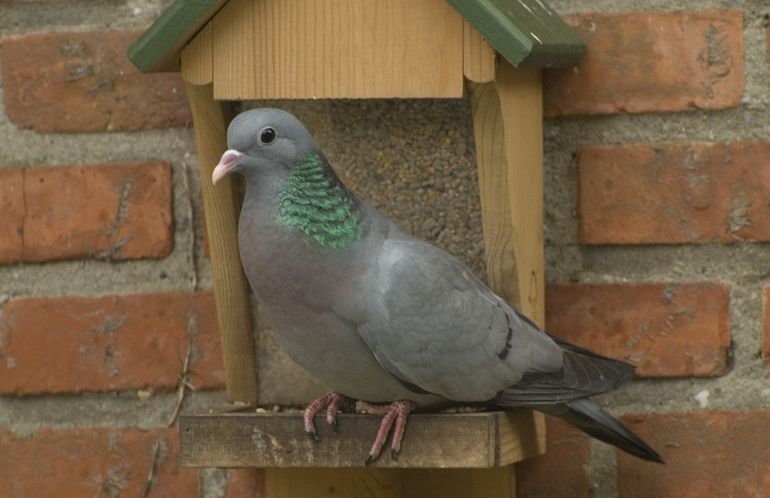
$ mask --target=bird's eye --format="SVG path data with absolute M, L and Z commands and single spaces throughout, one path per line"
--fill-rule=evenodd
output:
M 272 143 L 275 139 L 277 134 L 274 128 L 268 126 L 264 128 L 260 131 L 260 140 L 263 144 L 268 145 Z

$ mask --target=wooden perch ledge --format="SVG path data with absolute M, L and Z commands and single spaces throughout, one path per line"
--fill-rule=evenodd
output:
M 302 413 L 256 413 L 229 412 L 209 414 L 187 414 L 180 417 L 181 465 L 191 467 L 216 467 L 303 468 L 362 467 L 380 423 L 381 416 L 360 414 L 339 414 L 338 419 L 339 433 L 334 433 L 320 415 L 315 419 L 320 441 L 314 442 L 304 433 Z M 370 466 L 384 468 L 484 468 L 505 466 L 543 453 L 545 449 L 545 435 L 543 418 L 534 416 L 530 410 L 522 410 L 453 414 L 414 414 L 410 416 L 402 449 L 397 461 L 392 460 L 386 451 Z

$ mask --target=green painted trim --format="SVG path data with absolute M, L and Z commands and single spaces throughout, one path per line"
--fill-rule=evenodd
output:
M 128 57 L 141 72 L 149 72 L 178 70 L 179 62 L 179 53 L 183 47 L 218 10 L 225 4 L 227 0 L 175 0 L 147 30 L 129 47 Z
M 515 66 L 544 67 L 561 67 L 575 65 L 586 51 L 586 44 L 561 18 L 541 0 L 447 0 L 475 29 L 480 32 L 499 53 Z
M 575 65 L 585 52 L 586 44 L 562 19 L 541 0 L 447 0 L 450 4 L 476 29 L 491 43 L 493 47 L 515 66 L 560 67 Z M 228 0 L 175 0 L 137 41 L 129 47 L 128 58 L 143 72 L 179 70 L 179 53 L 184 46 L 213 15 L 225 4 Z

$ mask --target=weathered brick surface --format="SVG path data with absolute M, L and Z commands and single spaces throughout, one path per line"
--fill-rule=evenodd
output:
M 591 442 L 587 435 L 556 418 L 547 417 L 547 447 L 545 455 L 524 461 L 516 465 L 517 498 L 568 498 L 589 496 L 592 485 L 591 479 L 585 469 L 591 454 Z
M 0 263 L 35 262 L 88 257 L 101 257 L 115 260 L 164 257 L 170 253 L 173 241 L 172 222 L 171 165 L 162 161 L 130 164 L 110 164 L 87 166 L 42 167 L 0 170 L 0 203 L 4 213 L 0 228 L 3 237 L 0 243 Z
M 191 113 L 187 104 L 182 81 L 178 74 L 141 74 L 126 57 L 128 46 L 144 31 L 135 29 L 128 30 L 108 29 L 83 32 L 45 32 L 5 38 L 2 42 L 2 72 L 6 112 L 11 120 L 20 128 L 31 128 L 39 132 L 76 132 L 138 129 L 152 127 L 182 126 L 191 122 Z
M 579 153 L 579 189 L 580 241 L 585 244 L 663 244 L 747 241 L 770 241 L 770 162 L 770 142 L 733 142 L 729 143 L 664 144 L 644 144 L 582 148 Z
M 0 262 L 21 260 L 22 254 L 23 227 L 25 214 L 23 192 L 23 174 L 21 170 L 16 168 L 5 168 L 0 170 L 0 217 Z
M 666 498 L 735 497 L 767 497 L 770 486 L 770 447 L 767 443 L 765 427 L 770 426 L 770 410 L 756 410 L 752 411 L 730 411 L 627 415 L 622 420 L 661 454 L 667 463 L 663 465 L 645 462 L 620 452 L 618 458 L 619 493 L 621 498 Z
M 227 469 L 227 498 L 260 498 L 264 496 L 264 469 L 257 469 L 244 468 L 240 469 Z
M 34 298 L 12 300 L 4 305 L 0 321 L 0 393 L 11 394 L 53 393 L 114 390 L 142 388 L 167 389 L 176 386 L 188 347 L 188 331 L 192 338 L 190 381 L 195 388 L 215 388 L 224 386 L 224 377 L 213 293 L 168 293 L 49 299 Z
M 178 440 L 176 429 L 162 429 L 147 431 L 132 429 L 91 428 L 57 429 L 41 428 L 31 437 L 19 437 L 5 431 L 0 432 L 0 497 L 116 497 L 121 496 L 197 497 L 197 473 L 195 469 L 183 469 L 177 466 Z M 146 495 L 142 494 L 155 461 L 155 476 Z M 155 444 L 160 446 L 155 460 Z
M 742 13 L 738 10 L 704 10 L 691 12 L 653 13 L 592 13 L 565 17 L 588 43 L 588 52 L 576 68 L 546 71 L 544 79 L 544 113 L 549 116 L 589 114 L 633 113 L 684 110 L 690 108 L 719 109 L 738 105 L 743 92 L 744 78 Z
M 728 292 L 724 285 L 712 283 L 643 284 L 557 284 L 546 286 L 546 326 L 551 333 L 601 354 L 629 362 L 637 365 L 637 375 L 645 377 L 713 376 L 723 375 L 727 370 L 727 355 L 731 340 L 729 320 Z

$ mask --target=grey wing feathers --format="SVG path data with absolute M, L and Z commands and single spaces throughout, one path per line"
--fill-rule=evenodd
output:
M 525 373 L 521 380 L 500 393 L 495 401 L 504 406 L 526 406 L 559 403 L 613 390 L 631 379 L 634 374 L 634 366 L 622 362 L 602 357 L 593 353 L 586 355 L 580 351 L 586 351 L 561 341 L 564 352 L 564 366 L 560 371 L 546 374 L 533 372 Z
M 635 371 L 635 367 L 624 362 L 608 358 L 567 342 L 557 337 L 549 335 L 564 351 L 564 364 L 562 369 L 557 372 L 546 374 L 531 372 L 525 373 L 520 382 L 509 387 L 499 394 L 497 400 L 501 405 L 510 406 L 559 403 L 613 390 L 631 379 Z M 521 318 L 531 324 L 526 316 L 519 314 Z
M 402 381 L 452 400 L 461 401 L 486 401 L 495 397 L 501 390 L 520 381 L 526 372 L 558 372 L 562 366 L 562 350 L 546 335 L 525 321 L 509 306 L 492 293 L 460 262 L 437 248 L 413 239 L 397 240 L 385 240 L 376 262 L 372 263 L 370 282 L 376 282 L 376 288 L 370 289 L 370 306 L 366 321 L 359 326 L 359 333 L 383 367 Z

